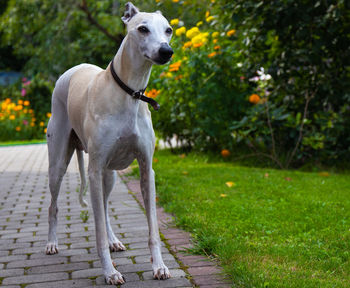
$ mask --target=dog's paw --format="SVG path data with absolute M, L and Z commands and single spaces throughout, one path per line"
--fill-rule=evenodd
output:
M 58 247 L 57 243 L 52 242 L 48 242 L 46 246 L 46 254 L 49 255 L 57 254 L 58 252 Z
M 158 280 L 162 280 L 169 279 L 171 276 L 169 271 L 167 267 L 163 264 L 155 267 L 153 267 L 153 278 Z
M 109 246 L 110 252 L 112 252 L 125 251 L 126 249 L 126 248 L 119 240 L 114 242 L 109 242 Z
M 107 276 L 105 276 L 105 279 L 106 283 L 112 285 L 123 284 L 125 283 L 125 279 L 120 272 L 116 271 L 117 272 Z

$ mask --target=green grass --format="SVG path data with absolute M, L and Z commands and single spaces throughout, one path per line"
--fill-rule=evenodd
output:
M 277 170 L 270 168 L 254 168 L 241 166 L 219 160 L 209 160 L 207 156 L 191 154 L 183 158 L 168 151 L 158 151 L 155 155 L 156 160 L 153 165 L 156 175 L 156 182 L 160 205 L 176 216 L 176 223 L 192 233 L 196 244 L 192 252 L 212 255 L 220 260 L 225 272 L 232 281 L 233 287 L 349 287 L 350 278 L 350 179 L 348 174 L 331 174 L 327 177 L 315 172 L 311 173 L 305 172 Z M 225 182 L 235 182 L 234 186 L 229 188 Z
M 7 141 L 0 141 L 0 147 L 9 146 L 26 145 L 37 144 L 41 144 L 46 143 L 46 140 L 42 139 L 35 139 L 31 140 L 25 140 Z

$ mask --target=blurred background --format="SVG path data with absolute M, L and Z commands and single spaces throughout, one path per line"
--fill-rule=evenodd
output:
M 328 164 L 348 161 L 350 145 L 349 40 L 350 26 L 349 1 L 238 1 L 215 0 L 199 1 L 154 0 L 150 1 L 133 1 L 140 10 L 148 11 L 161 10 L 175 29 L 172 45 L 176 53 L 168 66 L 154 67 L 147 95 L 157 98 L 163 108 L 157 113 L 153 113 L 154 126 L 159 137 L 184 148 L 218 152 L 224 150 L 258 154 L 280 167 L 286 168 L 292 165 L 302 165 L 311 159 Z M 106 67 L 119 47 L 125 32 L 121 19 L 126 1 L 59 1 L 24 1 L 2 0 L 0 6 L 1 21 L 0 30 L 1 43 L 0 80 L 0 141 L 39 139 L 44 137 L 46 124 L 50 116 L 51 93 L 58 76 L 74 65 L 86 62 Z

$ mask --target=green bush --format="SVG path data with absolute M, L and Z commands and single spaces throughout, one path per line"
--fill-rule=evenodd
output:
M 156 129 L 164 139 L 168 140 L 175 136 L 183 145 L 200 147 L 204 149 L 211 149 L 224 148 L 231 145 L 232 139 L 229 126 L 233 119 L 242 118 L 244 109 L 248 104 L 246 97 L 248 85 L 242 83 L 242 74 L 238 64 L 241 60 L 241 56 L 234 48 L 234 30 L 227 34 L 224 30 L 219 33 L 211 23 L 215 20 L 205 16 L 203 11 L 204 20 L 191 28 L 179 27 L 178 19 L 173 19 L 174 31 L 174 39 L 171 44 L 175 51 L 174 58 L 171 65 L 154 67 L 149 87 L 160 91 L 157 98 L 161 105 L 160 111 L 153 114 L 153 122 Z
M 158 98 L 162 106 L 161 111 L 153 114 L 154 125 L 162 137 L 168 139 L 175 136 L 183 143 L 195 148 L 216 150 L 226 148 L 232 150 L 239 144 L 249 147 L 252 156 L 261 156 L 270 158 L 280 167 L 286 168 L 292 165 L 301 165 L 312 158 L 318 161 L 330 163 L 339 159 L 348 159 L 350 154 L 350 128 L 346 123 L 350 123 L 349 70 L 348 59 L 350 59 L 345 30 L 350 24 L 347 4 L 343 1 L 316 2 L 304 1 L 296 2 L 291 0 L 273 1 L 268 3 L 242 0 L 236 1 L 219 0 L 207 3 L 207 11 L 194 15 L 194 19 L 202 18 L 203 24 L 198 26 L 202 33 L 208 32 L 207 40 L 200 48 L 182 48 L 189 39 L 185 35 L 177 36 L 177 28 L 172 44 L 175 51 L 173 63 L 181 62 L 179 69 L 170 76 L 169 72 L 174 69 L 174 64 L 164 67 L 155 67 L 150 86 L 161 91 Z M 185 4 L 179 1 L 172 9 L 179 9 L 179 15 L 186 17 L 183 11 Z M 217 43 L 213 43 L 213 34 L 215 30 L 219 32 Z M 178 25 L 188 27 L 186 21 L 181 20 Z M 212 52 L 216 53 L 213 57 L 207 58 Z M 165 5 L 172 1 L 160 1 Z M 215 50 L 216 44 L 221 47 Z

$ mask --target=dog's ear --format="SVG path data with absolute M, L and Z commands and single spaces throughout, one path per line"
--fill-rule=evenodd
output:
M 129 3 L 126 3 L 124 16 L 121 18 L 124 23 L 127 24 L 133 16 L 134 16 L 139 12 L 138 8 L 134 6 L 131 2 L 127 2 Z

